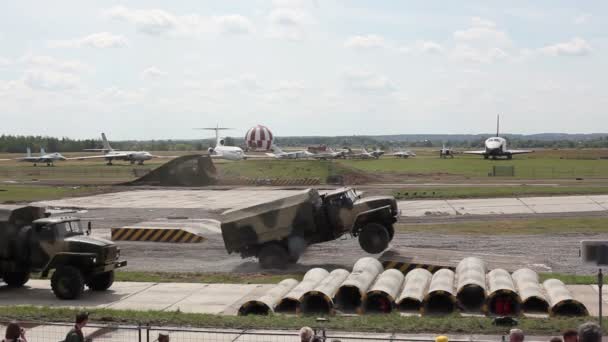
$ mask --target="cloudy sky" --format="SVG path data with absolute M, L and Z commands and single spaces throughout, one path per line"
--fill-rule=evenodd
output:
M 104 131 L 113 139 L 194 138 L 204 134 L 191 128 L 220 125 L 236 128 L 229 134 L 239 136 L 249 127 L 258 123 L 268 125 L 276 135 L 335 135 L 417 133 L 480 133 L 493 131 L 495 115 L 501 112 L 504 131 L 514 133 L 566 132 L 608 132 L 608 67 L 608 1 L 362 1 L 358 0 L 136 1 L 60 1 L 46 2 L 23 0 L 3 2 L 0 20 L 0 134 L 36 134 L 90 138 Z

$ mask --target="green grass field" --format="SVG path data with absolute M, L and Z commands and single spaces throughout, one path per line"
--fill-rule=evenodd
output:
M 401 200 L 410 199 L 431 199 L 435 198 L 450 199 L 483 198 L 508 197 L 541 196 L 574 195 L 604 194 L 608 193 L 608 187 L 604 186 L 535 186 L 517 185 L 515 186 L 490 186 L 482 187 L 478 186 L 466 187 L 404 187 L 393 191 L 392 195 L 397 199 Z
M 34 201 L 55 199 L 67 197 L 84 195 L 104 191 L 104 187 L 92 186 L 81 187 L 61 186 L 27 185 L 18 185 L 0 184 L 0 203 L 10 204 L 9 203 L 29 202 Z
M 322 315 L 298 316 L 275 315 L 263 316 L 232 316 L 175 312 L 118 310 L 112 309 L 90 309 L 90 322 L 136 325 L 173 326 L 236 329 L 283 329 L 297 332 L 302 326 L 323 327 L 331 331 L 360 332 L 387 332 L 449 334 L 506 334 L 510 328 L 493 325 L 493 318 L 483 317 L 461 317 L 457 315 L 438 317 L 424 317 L 402 316 L 397 313 L 387 314 L 367 314 L 359 316 L 331 316 L 323 323 L 316 321 Z M 10 307 L 0 307 L 0 319 L 7 320 L 54 322 L 72 322 L 79 308 L 59 308 L 24 306 L 12 306 Z M 574 328 L 590 319 L 589 317 L 540 319 L 520 317 L 518 321 L 518 327 L 524 330 L 527 335 L 550 335 L 559 334 L 565 330 Z

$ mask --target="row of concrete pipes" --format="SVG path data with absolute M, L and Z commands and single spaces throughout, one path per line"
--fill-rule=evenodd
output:
M 494 316 L 515 316 L 525 313 L 544 313 L 553 316 L 578 316 L 589 315 L 586 307 L 574 298 L 563 282 L 557 279 L 548 279 L 541 284 L 537 273 L 527 268 L 519 269 L 511 274 L 503 269 L 495 269 L 488 272 L 483 260 L 473 257 L 463 259 L 456 267 L 456 272 L 449 269 L 441 269 L 433 274 L 425 269 L 414 269 L 405 275 L 397 269 L 384 270 L 380 262 L 373 258 L 367 257 L 358 260 L 350 273 L 343 269 L 337 269 L 330 272 L 320 268 L 315 268 L 308 271 L 300 282 L 294 279 L 285 279 L 261 297 L 244 303 L 239 310 L 239 315 L 256 314 L 268 314 L 273 312 L 297 314 L 318 313 L 333 314 L 336 310 L 347 313 L 362 313 L 366 312 L 387 313 L 397 310 L 403 312 L 426 314 L 448 314 L 455 311 L 470 312 L 480 312 Z

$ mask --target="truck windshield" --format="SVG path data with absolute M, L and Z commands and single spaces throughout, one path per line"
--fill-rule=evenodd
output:
M 71 221 L 67 222 L 57 223 L 56 228 L 58 233 L 69 234 L 81 234 L 82 232 L 82 227 L 81 229 L 80 221 Z

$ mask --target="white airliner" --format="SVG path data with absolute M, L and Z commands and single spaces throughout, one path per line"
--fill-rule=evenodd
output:
M 112 160 L 118 160 L 129 161 L 132 165 L 137 161 L 139 165 L 143 165 L 145 160 L 149 160 L 155 158 L 176 158 L 173 156 L 159 156 L 153 155 L 146 151 L 122 151 L 113 149 L 110 145 L 106 137 L 105 133 L 101 133 L 103 148 L 101 149 L 88 149 L 84 151 L 100 151 L 104 153 L 103 155 L 87 156 L 68 158 L 71 160 L 101 159 L 105 159 L 107 161 L 107 165 L 112 165 Z
M 225 146 L 225 138 L 219 136 L 219 130 L 226 130 L 230 128 L 214 127 L 216 128 L 196 128 L 194 129 L 207 130 L 211 130 L 215 131 L 216 135 L 216 146 L 208 149 L 210 157 L 214 159 L 237 160 L 244 160 L 248 157 L 240 147 L 234 146 Z
M 470 154 L 483 155 L 484 159 L 493 158 L 491 159 L 496 159 L 499 157 L 505 157 L 508 159 L 512 159 L 512 156 L 516 154 L 522 154 L 535 152 L 532 150 L 511 150 L 507 148 L 507 141 L 505 138 L 499 137 L 499 116 L 497 116 L 497 129 L 495 137 L 488 138 L 485 142 L 485 149 L 477 151 L 465 151 L 461 153 Z

